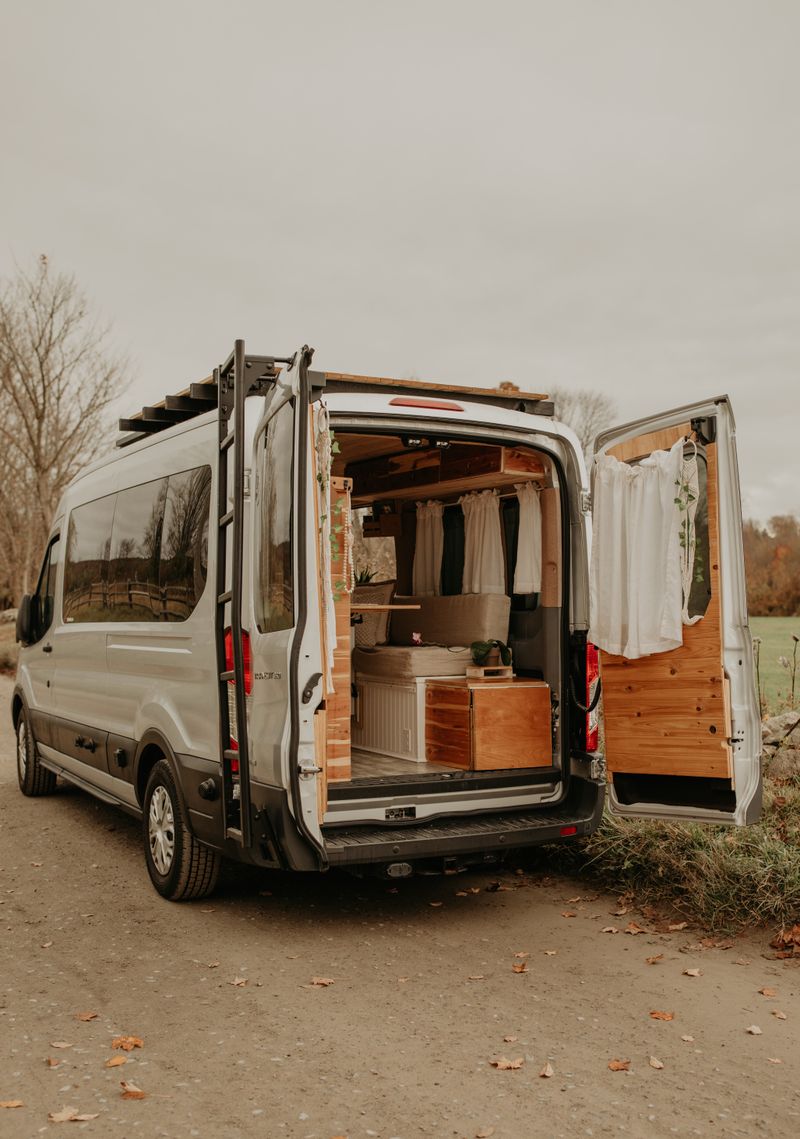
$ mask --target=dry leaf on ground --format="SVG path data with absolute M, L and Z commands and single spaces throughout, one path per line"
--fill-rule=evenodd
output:
M 469 975 L 467 979 L 470 981 L 479 981 L 485 979 L 485 975 Z
M 669 932 L 677 932 L 686 929 L 688 925 L 688 921 L 681 921 L 683 922 L 669 924 L 667 928 Z
M 312 977 L 310 984 L 313 987 L 329 987 L 335 983 L 334 979 L 323 977 Z
M 654 1056 L 650 1056 L 649 1061 L 649 1066 L 654 1069 L 659 1070 L 664 1069 L 664 1064 L 658 1059 Z
M 518 1038 L 516 1035 L 507 1035 L 503 1037 L 503 1041 L 509 1043 L 517 1042 Z
M 106 1068 L 110 1068 L 123 1065 L 127 1062 L 127 1057 L 123 1056 L 116 1056 L 107 1060 L 104 1065 Z
M 45 949 L 50 947 L 54 944 L 52 940 L 41 944 L 41 948 Z
M 664 954 L 660 953 L 646 958 L 646 963 L 649 965 L 654 965 L 658 963 L 663 960 Z
M 539 1073 L 540 1077 L 545 1078 L 551 1078 L 554 1074 L 554 1070 L 551 1064 L 547 1062 Z
M 570 898 L 564 899 L 565 903 L 569 905 L 578 903 L 582 900 L 580 896 L 575 896 Z
M 210 969 L 218 968 L 220 965 L 220 961 L 212 961 L 207 964 L 207 967 Z
M 248 982 L 246 978 L 240 977 L 237 976 L 232 980 L 227 983 L 234 987 L 242 987 L 247 986 Z
M 525 959 L 529 957 L 530 953 L 526 951 L 519 951 L 514 953 L 514 957 L 518 959 Z
M 476 1139 L 488 1139 L 495 1134 L 495 1128 L 492 1126 L 485 1128 L 483 1128 L 476 1133 Z
M 444 904 L 440 901 L 431 901 L 430 903 L 429 901 L 429 906 L 433 907 L 435 908 L 440 907 Z
M 787 1018 L 786 1014 L 782 1011 L 777 1009 L 772 1009 L 772 1015 L 778 1019 L 782 1020 L 786 1020 Z
M 500 1059 L 490 1061 L 490 1065 L 498 1070 L 517 1070 L 521 1068 L 525 1060 L 521 1057 L 511 1060 L 504 1057 L 498 1058 Z
M 74 1018 L 83 1022 L 88 1022 L 98 1018 L 97 1012 L 87 1011 L 86 1012 L 76 1013 Z
M 63 1061 L 59 1058 L 54 1058 L 48 1057 L 46 1061 L 47 1067 L 51 1069 L 58 1067 Z
M 141 1099 L 146 1098 L 147 1093 L 131 1082 L 122 1080 L 120 1083 L 122 1089 L 121 1098 L 126 1099 Z
M 543 955 L 552 956 L 557 955 L 557 951 L 555 950 L 545 950 Z
M 66 1106 L 58 1112 L 52 1112 L 48 1114 L 48 1120 L 54 1122 L 78 1122 L 89 1121 L 97 1118 L 100 1113 L 81 1113 L 75 1108 L 70 1106 Z
M 652 1010 L 649 1014 L 650 1018 L 661 1021 L 670 1021 L 674 1020 L 674 1012 L 663 1011 L 659 1010 Z
M 0 1101 L 0 1108 L 5 1109 L 14 1109 L 24 1107 L 24 1101 L 16 1099 L 18 1100 L 4 1100 Z
M 701 970 L 698 968 L 684 970 L 682 975 L 689 977 L 699 977 L 703 975 Z
M 112 1042 L 112 1049 L 121 1049 L 125 1051 L 131 1051 L 135 1048 L 143 1048 L 143 1040 L 137 1036 L 129 1035 L 123 1035 L 115 1038 Z
M 760 1027 L 756 1025 L 750 1025 L 746 1030 L 747 1033 L 753 1035 L 761 1035 L 762 1031 Z
M 777 990 L 768 986 L 764 986 L 758 990 L 759 994 L 767 998 L 774 998 L 777 994 Z
M 561 916 L 565 918 L 574 918 L 577 916 L 575 911 L 562 911 Z
M 51 1043 L 51 1047 L 58 1049 L 68 1049 L 73 1047 L 73 1044 L 68 1042 L 62 1041 L 55 1041 Z
M 800 923 L 797 923 L 789 929 L 781 930 L 770 943 L 773 948 L 785 950 L 800 946 Z
M 465 897 L 469 896 L 467 892 L 462 890 L 463 891 L 457 891 L 455 894 L 456 897 Z
M 688 1043 L 693 1043 L 695 1038 L 691 1035 L 686 1034 L 681 1036 L 681 1040 Z
M 629 1071 L 631 1061 L 628 1059 L 623 1060 L 617 1059 L 613 1059 L 608 1062 L 608 1069 L 612 1071 Z
M 528 972 L 528 965 L 526 961 L 514 963 L 513 962 L 512 967 L 513 971 L 517 974 L 522 974 Z
M 632 935 L 643 934 L 647 932 L 647 930 L 634 921 L 630 921 L 624 932 Z
M 783 1062 L 781 1059 L 777 1058 L 767 1057 L 768 1061 L 773 1064 L 782 1064 Z
M 617 927 L 613 926 L 606 926 L 601 929 L 601 933 L 613 934 L 617 934 L 619 931 Z

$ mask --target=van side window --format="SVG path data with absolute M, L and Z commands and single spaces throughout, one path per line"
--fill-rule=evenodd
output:
M 162 600 L 159 582 L 159 552 L 165 500 L 167 492 L 167 478 L 123 490 L 117 494 L 111 536 L 110 556 L 107 573 L 107 610 L 100 620 L 111 621 L 157 621 L 162 619 Z
M 55 586 L 60 543 L 58 536 L 50 544 L 45 554 L 33 603 L 33 643 L 42 638 L 52 623 L 54 612 Z
M 259 587 L 256 600 L 258 628 L 262 633 L 291 628 L 294 623 L 292 524 L 294 427 L 293 403 L 286 403 L 272 418 L 267 425 L 262 476 L 260 523 L 260 541 L 258 575 Z
M 108 587 L 107 572 L 116 495 L 110 495 L 74 509 L 71 513 L 67 537 L 63 600 L 62 605 L 63 618 L 66 623 L 108 621 Z
M 207 574 L 208 538 L 211 480 L 211 467 L 203 467 L 170 476 L 161 532 L 160 567 L 160 579 L 163 601 L 163 619 L 170 621 L 185 620 L 194 609 L 204 590 Z

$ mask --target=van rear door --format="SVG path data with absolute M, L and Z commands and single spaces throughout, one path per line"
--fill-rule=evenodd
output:
M 670 449 L 682 436 L 697 450 L 700 481 L 696 527 L 696 582 L 692 587 L 692 605 L 702 615 L 696 624 L 683 626 L 683 644 L 673 650 L 633 659 L 600 651 L 609 805 L 613 813 L 627 816 L 732 822 L 741 825 L 757 821 L 761 798 L 761 725 L 755 685 L 752 642 L 748 626 L 740 496 L 733 416 L 728 398 L 723 396 L 606 431 L 596 439 L 596 456 L 609 453 L 622 462 L 637 462 L 656 450 Z
M 325 862 L 320 826 L 320 801 L 324 802 L 324 787 L 317 785 L 325 776 L 316 761 L 314 713 L 323 696 L 318 572 L 316 554 L 319 520 L 314 507 L 316 486 L 311 451 L 311 383 L 308 367 L 313 352 L 305 346 L 297 351 L 291 364 L 281 372 L 268 396 L 256 431 L 254 452 L 255 498 L 253 533 L 252 643 L 253 697 L 250 721 L 251 775 L 255 782 L 282 786 L 288 793 L 289 807 L 298 829 L 319 865 Z M 298 843 L 284 842 L 284 855 L 293 863 Z M 310 869 L 302 856 L 297 868 Z

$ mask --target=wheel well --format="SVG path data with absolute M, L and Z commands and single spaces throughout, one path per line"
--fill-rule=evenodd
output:
M 150 773 L 156 764 L 165 757 L 164 751 L 157 743 L 149 743 L 143 749 L 139 758 L 136 776 L 137 799 L 141 805 L 144 801 L 145 792 Z
M 23 702 L 19 694 L 15 694 L 12 703 L 12 717 L 13 725 L 16 731 L 20 713 L 23 707 Z

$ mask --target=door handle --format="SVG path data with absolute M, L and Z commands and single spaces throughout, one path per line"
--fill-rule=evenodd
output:
M 53 650 L 53 649 L 52 645 L 48 643 L 49 644 L 45 644 L 42 648 L 42 652 L 50 654 Z

